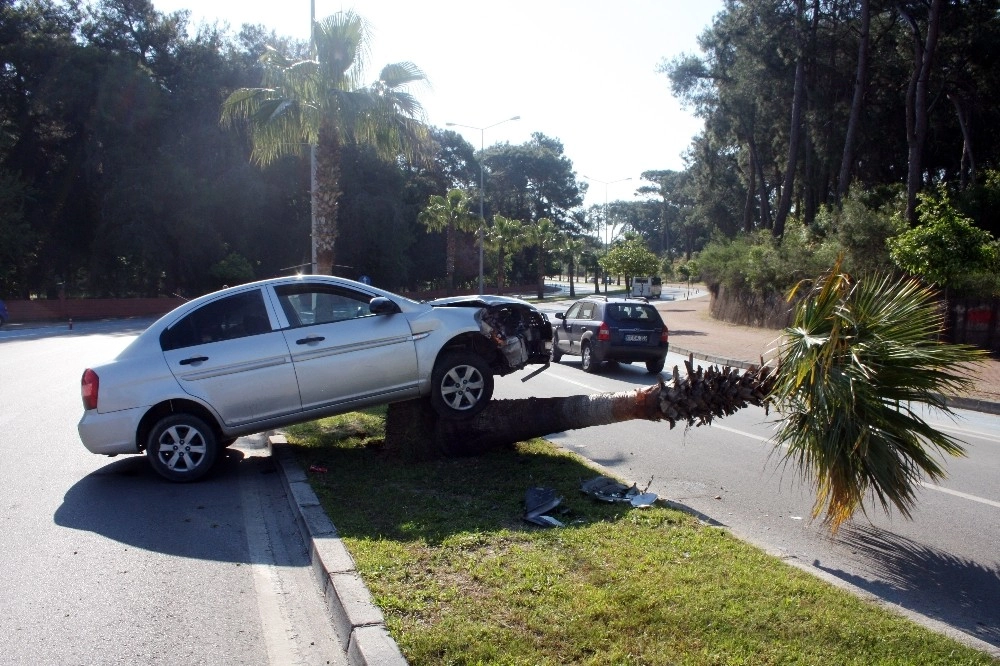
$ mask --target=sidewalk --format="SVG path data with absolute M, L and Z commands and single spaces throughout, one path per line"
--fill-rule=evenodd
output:
M 696 359 L 715 364 L 728 364 L 738 367 L 760 363 L 761 357 L 766 361 L 771 360 L 780 341 L 781 331 L 729 324 L 712 318 L 709 313 L 710 299 L 702 289 L 701 295 L 681 300 L 651 301 L 663 315 L 670 332 L 670 351 L 685 354 L 693 353 Z M 1000 414 L 1000 361 L 990 357 L 978 370 L 978 378 L 971 390 L 965 394 L 948 400 L 949 407 Z

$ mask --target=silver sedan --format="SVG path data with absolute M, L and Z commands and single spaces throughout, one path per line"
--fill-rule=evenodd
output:
M 469 418 L 483 409 L 492 395 L 495 375 L 504 375 L 534 363 L 547 364 L 552 331 L 548 320 L 529 304 L 516 299 L 492 296 L 455 298 L 421 303 L 354 281 L 325 276 L 299 276 L 268 280 L 226 289 L 186 302 L 151 325 L 111 362 L 85 370 L 82 379 L 83 416 L 77 427 L 82 441 L 90 452 L 107 455 L 146 453 L 155 471 L 173 481 L 194 481 L 209 472 L 221 449 L 239 436 L 376 405 L 428 396 L 435 410 L 444 418 Z

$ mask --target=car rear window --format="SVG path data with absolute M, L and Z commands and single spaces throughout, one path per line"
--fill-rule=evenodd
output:
M 613 319 L 621 321 L 634 321 L 659 322 L 660 318 L 655 308 L 651 305 L 639 303 L 625 303 L 621 304 L 612 304 L 608 306 L 608 314 Z

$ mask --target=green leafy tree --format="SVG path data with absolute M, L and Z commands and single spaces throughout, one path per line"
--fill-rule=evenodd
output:
M 294 61 L 270 47 L 259 59 L 264 72 L 262 87 L 237 89 L 225 101 L 222 108 L 222 122 L 226 127 L 242 120 L 249 124 L 254 160 L 263 165 L 269 164 L 284 156 L 301 154 L 305 145 L 315 145 L 316 163 L 314 243 L 316 247 L 318 273 L 330 273 L 335 259 L 334 249 L 338 233 L 337 209 L 340 191 L 343 146 L 347 143 L 371 144 L 386 160 L 402 155 L 416 159 L 424 146 L 426 128 L 418 121 L 423 109 L 408 88 L 425 80 L 423 73 L 412 63 L 403 62 L 387 65 L 381 70 L 378 80 L 366 87 L 362 83 L 370 39 L 367 21 L 348 10 L 314 23 L 313 32 L 316 58 Z
M 604 257 L 600 258 L 600 264 L 608 274 L 626 275 L 626 287 L 630 288 L 631 278 L 635 276 L 656 274 L 659 264 L 659 258 L 648 249 L 643 241 L 634 237 L 615 244 Z
M 452 295 L 454 291 L 455 258 L 457 245 L 457 233 L 462 232 L 474 231 L 478 228 L 480 221 L 478 216 L 469 212 L 470 201 L 468 195 L 460 189 L 451 189 L 445 196 L 435 195 L 430 197 L 428 205 L 418 216 L 418 222 L 424 226 L 428 232 L 444 232 L 446 236 L 446 264 L 445 269 L 448 295 Z
M 1000 246 L 988 232 L 973 225 L 972 221 L 958 213 L 942 188 L 937 194 L 920 192 L 918 208 L 919 225 L 888 240 L 892 260 L 902 269 L 944 289 L 968 287 L 975 277 L 988 273 L 995 273 L 1000 266 Z

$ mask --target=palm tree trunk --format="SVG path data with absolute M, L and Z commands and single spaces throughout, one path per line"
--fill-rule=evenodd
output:
M 335 245 L 339 230 L 337 221 L 340 193 L 340 169 L 342 148 L 339 138 L 333 128 L 325 125 L 320 132 L 316 154 L 317 167 L 315 199 L 316 203 L 316 216 L 313 232 L 313 242 L 316 248 L 317 260 L 317 273 L 324 275 L 331 275 L 335 259 Z
M 691 425 L 710 424 L 714 417 L 726 416 L 750 405 L 766 406 L 766 398 L 774 383 L 774 368 L 769 366 L 753 367 L 742 372 L 733 368 L 694 368 L 690 357 L 686 362 L 687 374 L 682 380 L 675 366 L 671 384 L 661 383 L 632 391 L 551 398 L 535 398 L 492 401 L 478 416 L 465 420 L 439 419 L 426 399 L 390 404 L 387 415 L 385 444 L 387 450 L 407 459 L 422 460 L 452 456 L 474 455 L 529 439 L 565 431 L 637 419 L 668 422 L 672 429 L 679 421 Z

